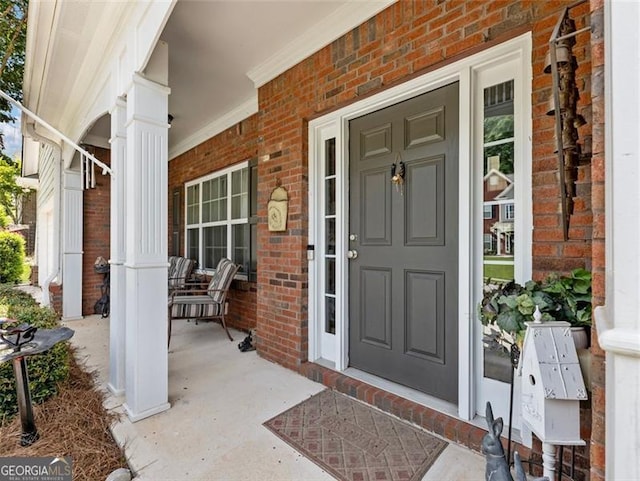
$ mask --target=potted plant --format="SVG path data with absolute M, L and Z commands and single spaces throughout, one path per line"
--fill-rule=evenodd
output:
M 583 269 L 576 269 L 566 276 L 552 275 L 541 282 L 530 280 L 523 286 L 513 281 L 502 284 L 494 284 L 489 281 L 484 288 L 483 297 L 478 306 L 479 318 L 483 325 L 497 327 L 501 341 L 514 342 L 521 346 L 526 328 L 525 322 L 533 321 L 533 315 L 537 307 L 541 314 L 541 321 L 567 321 L 573 327 L 583 329 L 591 325 L 591 273 Z M 589 339 L 585 332 L 584 338 Z
M 566 276 L 551 275 L 546 279 L 543 287 L 546 292 L 552 295 L 560 307 L 554 316 L 555 320 L 570 322 L 577 348 L 588 348 L 588 331 L 592 323 L 592 294 L 591 290 L 592 280 L 591 273 L 583 269 L 576 269 Z

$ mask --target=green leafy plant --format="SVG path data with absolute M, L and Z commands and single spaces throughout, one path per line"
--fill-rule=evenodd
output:
M 525 322 L 533 321 L 533 315 L 537 306 L 541 314 L 541 321 L 566 321 L 576 327 L 586 327 L 591 325 L 591 274 L 583 269 L 576 269 L 566 276 L 552 275 L 541 282 L 529 281 L 523 286 L 513 281 L 502 284 L 494 284 L 490 282 L 485 286 L 482 299 L 478 306 L 478 316 L 483 325 L 490 326 L 496 326 L 502 333 L 507 333 L 517 341 L 522 339 L 526 328 Z
M 69 367 L 69 349 L 66 343 L 60 343 L 45 353 L 27 358 L 27 365 L 31 395 L 33 403 L 39 403 L 44 401 L 57 393 L 59 383 L 63 381 L 68 377 Z M 58 326 L 58 317 L 52 309 L 38 306 L 31 296 L 16 289 L 12 289 L 7 286 L 0 286 L 0 311 L 3 315 L 16 320 L 17 324 L 26 323 L 42 329 L 50 329 Z M 15 379 L 11 362 L 0 363 L 0 424 L 17 413 L 17 397 L 15 389 Z
M 23 271 L 23 266 L 25 258 L 25 242 L 22 236 L 13 232 L 0 231 L 0 283 L 17 283 L 21 278 Z
M 566 276 L 552 275 L 548 277 L 543 286 L 544 291 L 552 296 L 560 306 L 554 320 L 566 321 L 575 327 L 590 327 L 592 323 L 592 277 L 590 272 L 583 269 L 576 269 Z

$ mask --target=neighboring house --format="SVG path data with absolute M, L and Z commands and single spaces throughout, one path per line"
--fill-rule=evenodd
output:
M 515 214 L 513 174 L 504 174 L 496 167 L 492 167 L 483 178 L 484 201 L 483 206 L 483 238 L 485 254 L 508 255 L 513 255 L 514 250 Z
M 576 168 L 568 240 L 564 240 L 553 117 L 546 116 L 553 80 L 544 71 L 550 35 L 564 9 L 575 2 L 354 1 L 332 2 L 197 2 L 183 1 L 111 2 L 30 2 L 24 104 L 76 143 L 88 146 L 114 170 L 108 177 L 76 154 L 74 148 L 36 122 L 24 121 L 23 132 L 41 144 L 36 156 L 25 156 L 25 168 L 38 171 L 38 276 L 48 302 L 58 302 L 64 319 L 78 318 L 89 312 L 101 278 L 87 279 L 97 254 L 111 259 L 110 390 L 125 397 L 126 412 L 135 421 L 168 409 L 167 294 L 167 257 L 169 253 L 196 257 L 200 268 L 209 273 L 221 256 L 229 256 L 244 267 L 233 286 L 231 324 L 238 328 L 257 328 L 259 355 L 426 427 L 454 441 L 479 449 L 482 432 L 472 421 L 490 400 L 496 413 L 506 413 L 509 385 L 483 375 L 481 329 L 474 312 L 482 287 L 485 161 L 499 149 L 510 152 L 513 174 L 499 167 L 490 177 L 503 178 L 506 187 L 493 199 L 514 207 L 497 220 L 500 249 L 510 250 L 508 237 L 515 237 L 514 272 L 518 282 L 582 266 L 593 270 L 598 327 L 592 330 L 592 399 L 583 405 L 581 429 L 588 446 L 579 450 L 579 479 L 639 479 L 640 432 L 629 427 L 638 424 L 639 268 L 628 259 L 638 259 L 638 122 L 637 55 L 639 8 L 635 2 L 586 1 L 570 9 L 579 30 L 574 48 L 580 112 L 588 122 L 579 128 L 579 142 L 593 147 Z M 288 192 L 287 230 L 274 232 L 268 229 L 268 200 L 278 185 Z M 497 140 L 482 134 L 488 122 L 507 127 Z M 404 185 L 391 184 L 391 167 L 405 166 Z

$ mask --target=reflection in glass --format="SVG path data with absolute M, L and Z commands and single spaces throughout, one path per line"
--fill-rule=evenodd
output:
M 325 333 L 335 334 L 336 317 L 335 314 L 335 297 L 325 296 Z
M 335 175 L 336 171 L 335 146 L 335 138 L 332 138 L 325 141 L 325 176 L 331 176 Z
M 215 269 L 220 259 L 227 256 L 227 225 L 221 226 L 207 227 L 203 229 L 203 268 L 208 269 Z
M 517 187 L 514 166 L 515 125 L 514 112 L 514 81 L 504 82 L 484 89 L 483 150 L 482 168 L 483 174 L 483 276 L 484 282 L 498 283 L 507 282 L 514 278 L 515 218 L 514 192 Z M 509 357 L 509 345 L 496 341 L 496 334 L 492 327 L 484 327 L 484 376 L 509 383 L 511 374 L 511 365 Z
M 328 294 L 335 294 L 336 279 L 335 278 L 335 258 L 326 258 L 325 269 L 326 274 L 325 279 L 325 292 Z
M 335 237 L 335 218 L 328 218 L 325 222 L 326 249 L 326 254 L 331 255 L 335 255 L 336 242 Z
M 232 172 L 232 202 L 231 207 L 232 211 L 231 218 L 236 219 L 247 218 L 249 210 L 248 181 L 249 168 L 245 168 L 240 170 Z
M 241 265 L 240 274 L 246 274 L 249 272 L 249 241 L 248 237 L 250 234 L 250 224 L 236 224 L 232 226 L 232 239 L 233 259 L 235 263 Z
M 193 259 L 199 259 L 199 229 L 195 228 L 196 229 L 187 229 L 187 257 Z
M 336 207 L 335 202 L 336 202 L 335 183 L 335 178 L 330 178 L 325 181 L 326 188 L 325 189 L 325 215 L 335 215 L 336 211 Z
M 199 212 L 199 185 L 194 185 L 187 188 L 187 224 L 194 224 L 199 222 L 200 213 Z

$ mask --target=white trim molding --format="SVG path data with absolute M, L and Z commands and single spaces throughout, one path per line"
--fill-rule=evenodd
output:
M 255 95 L 221 117 L 216 119 L 207 125 L 171 147 L 169 151 L 169 160 L 171 160 L 196 146 L 220 133 L 241 121 L 242 121 L 259 111 L 257 91 Z
M 605 268 L 606 290 L 605 305 L 594 310 L 599 344 L 606 353 L 606 376 L 605 439 L 606 459 L 605 476 L 607 480 L 640 479 L 640 465 L 638 459 L 640 412 L 640 301 L 640 184 L 640 138 L 637 131 L 640 120 L 640 62 L 638 46 L 640 42 L 640 4 L 636 2 L 604 2 L 605 88 Z

